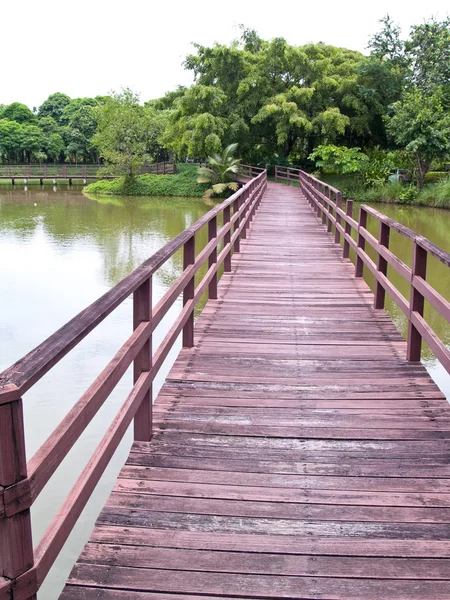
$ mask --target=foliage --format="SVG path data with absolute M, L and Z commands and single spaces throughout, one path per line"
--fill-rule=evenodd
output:
M 416 173 L 419 190 L 423 188 L 424 178 L 430 167 L 432 160 L 436 158 L 450 155 L 450 113 L 444 109 L 442 98 L 442 91 L 438 88 L 429 93 L 418 88 L 404 95 L 402 100 L 394 104 L 392 115 L 385 118 L 388 132 L 398 145 L 402 147 L 415 158 L 416 166 Z
M 104 173 L 117 175 L 124 174 L 132 179 L 146 161 L 151 161 L 148 151 L 148 140 L 152 132 L 153 120 L 151 110 L 139 105 L 139 97 L 129 89 L 125 88 L 119 93 L 113 93 L 105 102 L 94 109 L 94 117 L 97 121 L 97 131 L 93 139 L 105 163 Z
M 232 155 L 237 149 L 238 144 L 234 143 L 227 146 L 221 154 L 216 154 L 207 158 L 207 167 L 199 167 L 197 179 L 197 182 L 212 185 L 205 192 L 204 196 L 208 198 L 214 195 L 221 195 L 230 192 L 235 192 L 238 188 L 238 184 L 235 180 L 240 160 Z
M 89 184 L 85 189 L 87 193 L 112 195 L 116 194 L 133 195 L 164 196 L 172 196 L 201 197 L 205 190 L 205 186 L 197 183 L 197 165 L 177 165 L 177 174 L 173 175 L 143 175 L 135 177 L 131 182 L 125 178 L 121 178 L 113 180 L 102 180 Z
M 363 173 L 369 160 L 367 155 L 361 152 L 360 148 L 348 148 L 344 146 L 322 145 L 317 147 L 315 151 L 308 157 L 315 162 L 316 166 L 326 173 L 342 174 L 357 173 Z
M 5 107 L 0 112 L 0 119 L 5 119 L 16 122 L 21 124 L 26 123 L 30 123 L 34 124 L 37 122 L 37 118 L 33 113 L 27 106 L 19 102 L 15 102 Z
M 62 123 L 61 121 L 64 110 L 71 101 L 70 97 L 63 93 L 57 92 L 58 93 L 51 94 L 45 102 L 39 107 L 38 112 L 38 116 L 41 120 L 41 118 L 49 116 L 53 118 L 57 123 L 61 125 Z

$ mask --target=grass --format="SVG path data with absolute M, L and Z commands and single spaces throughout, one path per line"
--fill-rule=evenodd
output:
M 382 185 L 366 188 L 358 178 L 349 176 L 336 176 L 322 175 L 323 180 L 342 191 L 344 198 L 350 198 L 356 201 L 365 202 L 375 202 L 416 205 L 421 206 L 426 206 L 450 209 L 450 176 L 443 178 L 436 178 L 434 183 L 426 183 L 423 190 L 420 191 L 414 186 L 397 182 L 388 182 Z M 434 178 L 430 178 L 432 182 Z
M 123 177 L 112 180 L 100 180 L 88 185 L 85 190 L 88 194 L 115 195 L 146 196 L 172 196 L 199 197 L 203 196 L 207 186 L 203 184 L 198 184 L 196 180 L 197 176 L 198 165 L 188 164 L 179 164 L 177 167 L 177 174 L 173 175 L 142 175 L 135 178 L 131 182 Z

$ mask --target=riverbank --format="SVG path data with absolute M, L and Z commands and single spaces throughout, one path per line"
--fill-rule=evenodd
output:
M 179 164 L 177 167 L 177 173 L 173 175 L 142 175 L 138 176 L 131 182 L 123 177 L 112 180 L 100 180 L 86 186 L 84 190 L 87 194 L 92 195 L 98 194 L 103 195 L 150 196 L 167 196 L 202 197 L 207 187 L 206 185 L 197 183 L 197 177 L 198 165 L 192 164 Z
M 439 208 L 450 209 L 450 177 L 434 183 L 427 183 L 421 192 L 414 186 L 398 182 L 391 182 L 369 188 L 365 188 L 358 179 L 350 176 L 337 176 L 322 174 L 320 178 L 341 191 L 344 198 L 348 198 L 360 202 L 372 202 L 392 204 L 399 204 L 417 206 L 425 206 Z

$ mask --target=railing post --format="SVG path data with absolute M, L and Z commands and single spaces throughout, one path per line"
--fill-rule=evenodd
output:
M 287 168 L 287 184 L 289 187 L 290 183 L 290 170 L 288 166 Z
M 182 340 L 183 347 L 192 347 L 194 344 L 194 308 L 193 306 L 187 321 L 183 329 Z M 184 270 L 195 262 L 195 235 L 191 235 L 193 236 L 184 244 L 183 265 Z M 188 302 L 194 298 L 195 284 L 194 276 L 193 275 L 187 284 L 183 292 L 183 306 L 185 306 Z
M 367 224 L 367 212 L 361 207 L 360 207 L 358 227 L 357 249 L 365 250 L 365 239 L 360 231 L 361 228 L 366 228 Z M 362 277 L 363 275 L 364 263 L 363 259 L 359 256 L 357 251 L 355 269 L 355 277 Z
M 353 216 L 353 200 L 346 200 L 346 215 L 352 218 Z M 343 253 L 343 258 L 349 258 L 350 246 L 349 242 L 344 238 Z M 350 224 L 346 222 L 345 225 L 345 232 L 348 236 L 352 236 L 351 235 L 352 228 Z
M 217 237 L 217 216 L 215 216 L 208 222 L 208 242 L 210 242 Z M 217 270 L 208 286 L 209 299 L 217 299 L 217 279 L 218 277 Z M 210 268 L 217 263 L 217 245 L 210 255 L 208 259 L 208 267 Z
M 278 183 L 278 168 L 279 167 L 275 166 L 275 183 Z
M 342 220 L 341 221 L 341 216 L 339 215 L 337 210 L 335 212 L 336 221 L 335 232 L 335 242 L 336 244 L 340 244 L 340 233 L 337 226 L 341 224 Z M 335 200 L 337 209 L 343 209 L 342 208 L 342 193 L 338 191 L 337 191 L 335 196 Z
M 421 353 L 422 338 L 420 333 L 412 323 L 411 318 L 413 311 L 422 316 L 424 311 L 424 296 L 414 287 L 414 279 L 416 276 L 426 279 L 427 253 L 414 239 L 412 273 L 410 299 L 410 313 L 408 325 L 407 354 L 407 360 L 414 362 L 420 361 Z
M 152 318 L 152 278 L 151 276 L 137 288 L 133 294 L 133 328 L 135 329 L 143 322 L 149 322 Z M 152 406 L 153 400 L 152 387 L 151 385 L 138 409 L 134 418 L 134 441 L 150 441 L 152 434 Z M 148 340 L 137 355 L 134 361 L 133 368 L 134 382 L 135 384 L 142 372 L 149 372 L 152 367 L 152 337 L 151 334 Z
M 315 201 L 316 211 L 317 216 L 319 219 L 321 214 L 320 203 L 320 199 L 318 193 L 318 184 L 317 180 L 312 182 L 313 186 L 313 193 Z
M 8 579 L 14 579 L 21 575 L 34 565 L 32 538 L 29 495 L 27 502 L 23 495 L 19 496 L 16 492 L 18 484 L 27 478 L 22 399 L 18 399 L 0 405 L 0 484 L 5 502 L 5 516 L 0 517 L 0 575 Z M 9 502 L 5 499 L 9 497 Z
M 385 290 L 380 282 L 376 281 L 374 303 L 374 309 L 383 309 L 385 304 Z M 378 241 L 380 245 L 387 248 L 389 247 L 390 227 L 386 224 L 380 221 L 380 225 Z M 386 276 L 388 264 L 385 258 L 383 258 L 378 252 L 377 265 L 377 270 L 384 275 Z
M 237 213 L 240 207 L 240 198 L 245 194 L 243 193 L 242 195 L 233 202 L 233 216 Z M 240 235 L 238 235 L 235 240 L 234 243 L 234 252 L 239 254 L 240 250 Z M 234 233 L 239 228 L 240 222 L 240 218 L 237 218 L 234 225 Z
M 322 205 L 323 210 L 322 211 L 322 223 L 324 226 L 327 222 L 327 217 L 325 213 L 326 205 L 325 201 L 324 201 L 322 196 L 326 195 L 325 194 L 325 184 L 321 183 L 319 185 L 321 194 L 320 201 Z
M 333 213 L 331 206 L 332 199 L 333 195 L 331 188 L 328 188 L 328 199 L 330 203 L 327 207 L 328 210 L 330 214 L 328 215 L 327 220 L 327 232 L 331 233 L 332 231 L 332 221 L 331 217 Z
M 231 244 L 229 250 L 225 257 L 224 262 L 224 272 L 231 272 Z M 223 216 L 224 226 L 230 222 L 230 218 L 231 214 L 230 205 L 224 208 Z M 231 229 L 224 235 L 224 246 L 230 244 L 231 238 Z

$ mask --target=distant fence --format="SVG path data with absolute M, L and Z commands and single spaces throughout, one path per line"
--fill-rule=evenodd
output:
M 38 179 L 42 180 L 47 179 L 83 179 L 81 180 L 104 178 L 110 178 L 119 176 L 104 176 L 98 173 L 104 165 L 95 164 L 13 164 L 11 165 L 0 165 L 0 179 Z M 175 174 L 177 170 L 175 162 L 159 162 L 151 164 L 144 165 L 140 171 L 143 174 Z

